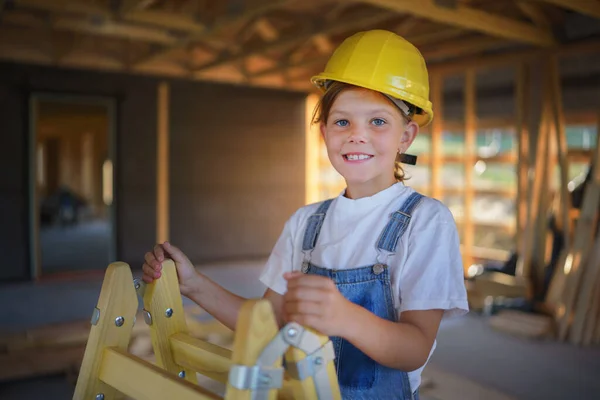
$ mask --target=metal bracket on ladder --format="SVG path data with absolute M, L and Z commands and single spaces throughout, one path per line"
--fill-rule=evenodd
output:
M 229 375 L 229 383 L 234 387 L 240 389 L 250 389 L 252 393 L 251 400 L 259 400 L 268 399 L 269 390 L 282 387 L 283 381 L 283 368 L 273 368 L 272 366 L 278 358 L 282 358 L 290 346 L 298 349 L 307 354 L 306 358 L 297 363 L 288 363 L 286 367 L 294 379 L 303 380 L 309 377 L 313 377 L 317 394 L 319 400 L 332 399 L 332 392 L 326 367 L 327 363 L 335 358 L 332 342 L 328 342 L 322 346 L 317 335 L 305 329 L 297 323 L 290 323 L 283 327 L 268 345 L 264 348 L 257 361 L 257 366 L 232 365 Z

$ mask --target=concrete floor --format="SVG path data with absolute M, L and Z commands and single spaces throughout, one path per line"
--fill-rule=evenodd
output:
M 600 348 L 580 348 L 548 341 L 530 341 L 493 331 L 482 316 L 471 314 L 462 318 L 443 322 L 438 337 L 438 347 L 424 373 L 426 384 L 421 391 L 423 400 L 484 399 L 600 399 Z M 31 326 L 89 318 L 97 300 L 101 284 L 101 275 L 72 282 L 53 282 L 18 284 L 0 287 L 0 302 L 11 305 L 0 312 L 0 330 L 20 330 Z M 198 267 L 201 271 L 230 290 L 245 297 L 259 297 L 264 291 L 264 287 L 256 280 L 262 265 L 262 260 L 254 261 L 216 264 Z M 0 384 L 0 398 L 5 400 L 39 398 L 50 399 L 71 399 L 73 387 L 62 377 L 49 377 L 30 380 Z M 134 276 L 139 275 L 139 271 L 134 271 Z
M 89 220 L 73 225 L 64 227 L 57 225 L 41 227 L 39 236 L 41 252 L 42 274 L 48 274 L 75 271 L 102 269 L 109 263 L 109 246 L 111 238 L 110 222 L 102 220 Z

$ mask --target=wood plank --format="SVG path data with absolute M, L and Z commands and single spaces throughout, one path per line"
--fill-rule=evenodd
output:
M 131 270 L 127 264 L 121 262 L 117 262 L 109 265 L 106 271 L 96 308 L 99 312 L 96 324 L 92 324 L 74 394 L 74 398 L 81 399 L 95 398 L 96 394 L 103 393 L 106 399 L 114 397 L 116 390 L 103 382 L 98 378 L 101 373 L 104 350 L 108 347 L 118 348 L 124 351 L 128 348 L 138 303 L 133 281 Z
M 115 388 L 120 392 L 134 399 L 159 400 L 169 399 L 188 400 L 220 400 L 219 396 L 201 387 L 186 380 L 181 379 L 165 370 L 142 359 L 117 348 L 109 348 L 104 351 L 102 366 L 100 373 L 100 379 L 107 384 Z M 108 400 L 112 398 L 105 395 L 104 399 Z M 94 393 L 94 396 L 84 398 L 96 398 Z M 84 397 L 75 397 L 79 399 Z
M 186 334 L 189 332 L 187 327 L 175 264 L 171 259 L 163 261 L 161 278 L 147 284 L 143 298 L 144 306 L 144 312 L 149 312 L 151 316 L 151 322 L 150 329 L 153 347 L 156 358 L 156 364 L 172 374 L 176 375 L 184 371 L 185 379 L 193 383 L 197 383 L 196 377 L 192 370 L 184 368 L 175 361 L 173 350 L 170 341 L 171 336 L 178 333 Z
M 549 30 L 538 28 L 532 25 L 459 4 L 452 8 L 439 6 L 432 0 L 420 0 L 418 8 L 414 6 L 414 2 L 409 0 L 365 0 L 366 3 L 400 13 L 407 13 L 434 21 L 480 32 L 493 36 L 546 47 L 554 45 L 555 41 Z
M 525 337 L 538 339 L 544 337 L 549 336 L 552 332 L 553 321 L 551 317 L 511 310 L 502 310 L 496 315 L 489 318 L 489 325 L 494 329 L 511 334 Z

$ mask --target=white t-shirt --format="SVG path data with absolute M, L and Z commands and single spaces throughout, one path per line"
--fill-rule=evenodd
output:
M 463 267 L 456 224 L 449 209 L 439 201 L 425 196 L 413 212 L 409 226 L 398 243 L 395 253 L 386 253 L 386 258 L 378 260 L 385 262 L 389 268 L 395 304 L 399 316 L 402 311 L 415 310 L 444 309 L 444 317 L 463 315 L 468 312 L 467 296 L 463 276 Z M 378 263 L 377 241 L 391 214 L 399 209 L 414 191 L 402 183 L 398 183 L 372 196 L 355 200 L 344 197 L 343 193 L 334 199 L 328 210 L 310 262 L 321 267 L 335 269 L 347 269 L 368 266 Z M 308 218 L 317 210 L 319 203 L 304 206 L 296 211 L 286 223 L 260 277 L 262 282 L 277 293 L 283 294 L 287 291 L 286 282 L 282 276 L 284 272 L 301 269 L 303 259 L 302 244 Z M 422 368 L 408 373 L 412 391 L 416 390 L 420 384 Z M 434 342 L 430 357 L 436 347 Z

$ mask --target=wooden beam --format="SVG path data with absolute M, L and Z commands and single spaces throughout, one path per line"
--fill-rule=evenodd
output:
M 137 26 L 106 20 L 97 24 L 90 21 L 91 20 L 67 18 L 62 17 L 55 20 L 52 25 L 55 29 L 95 35 L 118 37 L 127 39 L 167 45 L 175 44 L 177 39 L 173 36 L 165 32 L 156 29 Z
M 240 24 L 262 15 L 274 9 L 283 7 L 299 0 L 272 0 L 274 1 L 264 2 L 249 8 L 241 14 L 235 15 L 229 15 L 216 19 L 210 28 L 200 33 L 191 35 L 165 48 L 154 51 L 137 61 L 135 65 L 149 63 L 164 56 L 174 50 L 187 47 L 191 43 L 208 40 L 214 38 L 232 26 Z
M 102 6 L 92 4 L 91 2 L 83 2 L 71 0 L 57 0 L 53 1 L 39 0 L 17 0 L 17 8 L 24 8 L 40 10 L 49 12 L 66 13 L 80 14 L 92 17 L 100 17 L 106 19 L 112 18 L 112 11 Z
M 162 28 L 166 28 L 172 30 L 188 32 L 194 34 L 203 33 L 207 28 L 190 15 L 167 13 L 158 11 L 140 10 L 135 10 L 120 16 L 121 20 L 142 24 L 151 25 Z
M 123 14 L 128 13 L 132 11 L 145 9 L 155 3 L 156 3 L 156 0 L 120 0 L 120 6 L 119 11 Z
M 541 8 L 537 5 L 529 2 L 523 1 L 517 1 L 516 3 L 519 8 L 534 24 L 540 28 L 545 29 L 550 29 L 551 25 L 550 19 L 546 16 Z
M 319 24 L 306 27 L 303 32 L 294 31 L 274 42 L 246 49 L 236 54 L 228 54 L 218 58 L 211 62 L 200 66 L 194 69 L 197 72 L 236 62 L 240 59 L 248 57 L 266 54 L 270 52 L 284 50 L 302 42 L 313 40 L 317 35 L 326 35 L 339 34 L 351 30 L 359 29 L 378 24 L 393 17 L 388 13 L 384 12 L 380 12 L 366 16 L 361 11 L 361 16 L 357 15 L 351 18 L 347 18 L 344 23 L 319 26 Z
M 570 10 L 595 18 L 600 19 L 600 3 L 596 0 L 534 0 L 534 1 L 550 3 L 550 4 Z
M 260 17 L 255 23 L 255 29 L 264 41 L 270 42 L 274 41 L 279 38 L 279 33 L 268 19 L 264 17 Z
M 432 0 L 420 0 L 416 7 L 414 1 L 406 0 L 363 0 L 362 2 L 401 13 L 407 13 L 438 22 L 478 31 L 489 35 L 545 47 L 554 45 L 555 41 L 551 33 L 547 30 L 541 29 L 531 25 L 508 18 L 495 15 L 484 11 L 461 5 L 451 8 L 446 8 L 438 5 Z
M 478 71 L 508 65 L 518 64 L 520 62 L 533 60 L 548 54 L 546 50 L 520 50 L 485 56 L 480 55 L 469 57 L 465 57 L 459 60 L 429 64 L 428 68 L 430 72 L 436 71 L 445 75 L 463 72 L 469 65 L 477 65 Z M 557 46 L 552 49 L 552 53 L 560 57 L 578 54 L 595 53 L 600 46 L 600 41 L 596 38 L 592 38 L 573 43 Z

